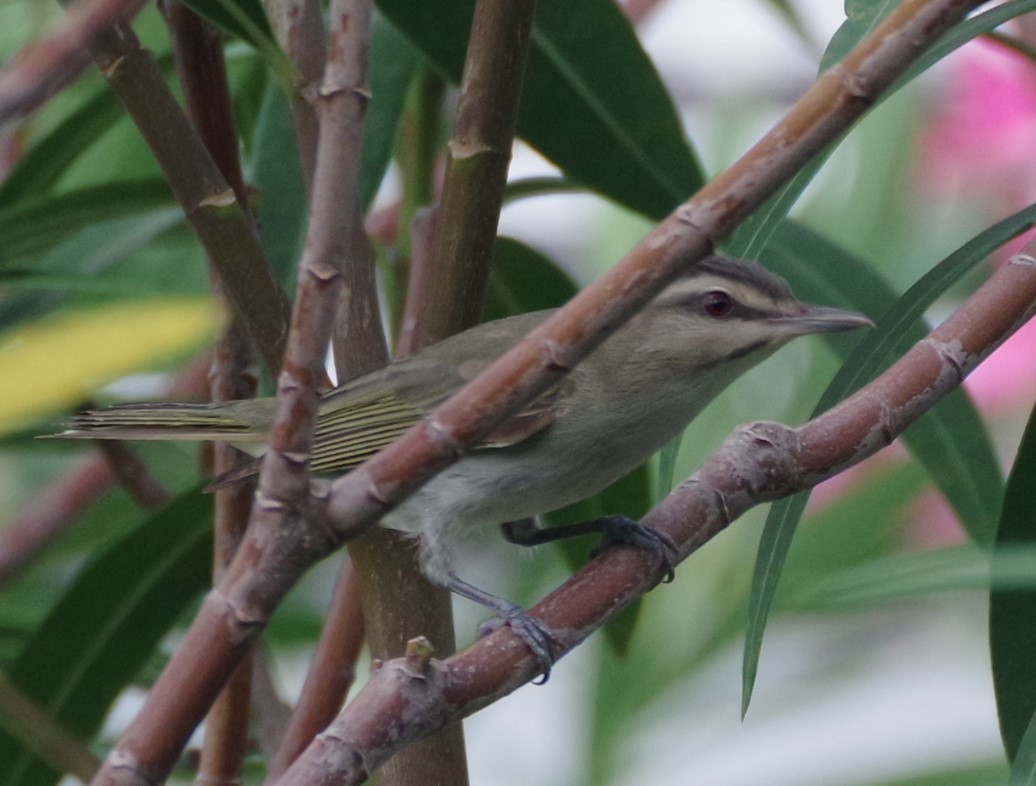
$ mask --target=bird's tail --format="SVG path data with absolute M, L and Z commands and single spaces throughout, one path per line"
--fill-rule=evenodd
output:
M 239 402 L 220 404 L 187 404 L 165 403 L 119 405 L 106 408 L 85 411 L 74 416 L 67 424 L 67 430 L 50 436 L 58 438 L 152 440 L 202 440 L 227 441 L 235 444 L 262 443 L 267 437 L 258 427 L 253 413 L 246 413 L 234 405 Z M 254 406 L 257 402 L 240 402 Z

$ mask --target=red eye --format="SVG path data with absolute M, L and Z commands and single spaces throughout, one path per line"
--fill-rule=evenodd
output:
M 702 298 L 702 302 L 705 313 L 714 317 L 724 317 L 730 314 L 734 307 L 734 299 L 726 292 L 719 290 L 705 293 Z

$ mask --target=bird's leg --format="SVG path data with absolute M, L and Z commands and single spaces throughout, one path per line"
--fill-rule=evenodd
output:
M 665 583 L 674 579 L 674 568 L 678 553 L 677 547 L 669 537 L 640 523 L 634 519 L 620 515 L 612 515 L 588 521 L 552 527 L 541 527 L 533 517 L 502 524 L 501 529 L 505 538 L 512 543 L 524 546 L 533 546 L 561 539 L 588 534 L 598 534 L 601 541 L 589 552 L 592 559 L 613 543 L 624 543 L 638 547 L 657 555 L 665 570 Z
M 445 588 L 456 594 L 490 609 L 521 638 L 533 653 L 539 663 L 543 673 L 540 683 L 546 682 L 555 663 L 554 648 L 562 646 L 544 624 L 532 617 L 520 606 L 505 599 L 478 588 L 450 572 L 444 583 Z M 485 635 L 489 630 L 480 631 L 480 635 Z

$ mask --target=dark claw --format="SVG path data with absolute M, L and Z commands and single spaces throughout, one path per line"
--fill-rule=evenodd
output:
M 522 640 L 534 655 L 543 673 L 534 683 L 542 685 L 547 682 L 556 659 L 553 654 L 553 650 L 562 646 L 545 625 L 531 616 L 522 607 L 511 603 L 507 608 L 500 608 L 501 617 L 484 623 L 479 627 L 479 638 L 484 637 L 505 623 Z
M 513 631 L 529 648 L 537 660 L 543 673 L 542 678 L 536 681 L 537 685 L 545 683 L 556 660 L 553 651 L 555 647 L 560 650 L 564 647 L 553 635 L 545 625 L 529 616 L 523 608 L 505 599 L 491 594 L 474 586 L 453 574 L 449 574 L 443 583 L 444 587 L 457 594 L 482 605 L 496 612 L 501 620 L 495 625 L 481 627 L 479 633 L 480 637 L 486 635 L 501 624 L 508 624 Z
M 678 556 L 678 550 L 675 544 L 667 535 L 645 526 L 638 521 L 628 517 L 619 515 L 611 515 L 598 520 L 601 533 L 601 540 L 590 553 L 592 559 L 613 543 L 622 543 L 632 545 L 647 551 L 657 556 L 665 570 L 664 583 L 671 583 L 675 577 L 675 566 Z

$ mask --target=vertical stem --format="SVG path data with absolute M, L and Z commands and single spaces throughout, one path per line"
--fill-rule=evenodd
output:
M 408 354 L 479 322 L 484 304 L 491 257 L 510 158 L 534 9 L 534 0 L 517 0 L 508 3 L 480 0 L 476 5 L 441 206 L 435 218 L 430 254 L 416 254 L 399 343 L 399 354 Z M 454 652 L 455 644 L 450 593 L 432 587 L 421 574 L 413 547 L 394 533 L 375 531 L 358 540 L 351 550 L 361 569 L 365 613 L 373 658 L 384 658 L 402 655 L 407 639 L 420 632 L 427 636 L 440 657 Z M 461 725 L 454 723 L 432 738 L 402 750 L 378 771 L 379 782 L 396 786 L 418 786 L 422 784 L 467 784 L 467 769 Z
M 436 219 L 428 271 L 422 274 L 424 286 L 412 288 L 407 302 L 401 346 L 410 351 L 442 339 L 479 322 L 485 300 L 491 258 L 516 125 L 519 102 L 535 6 L 534 0 L 515 0 L 506 4 L 480 0 L 476 6 L 454 132 L 449 144 L 449 159 L 442 199 Z
M 173 39 L 175 57 L 191 122 L 249 219 L 248 200 L 238 154 L 238 138 L 234 121 L 221 32 L 176 0 L 164 0 L 163 8 Z M 197 783 L 218 786 L 242 783 L 242 769 L 248 748 L 253 659 L 250 654 L 240 663 L 208 713 Z M 210 379 L 210 392 L 213 402 L 254 397 L 258 380 L 252 367 L 253 356 L 241 318 L 235 315 L 217 344 Z M 250 513 L 254 482 L 218 490 L 215 498 L 213 584 L 217 583 L 232 559 L 243 536 Z M 214 470 L 218 476 L 239 464 L 242 455 L 227 443 L 217 443 L 213 448 Z M 215 297 L 224 299 L 224 286 L 215 264 L 210 257 L 210 274 Z

